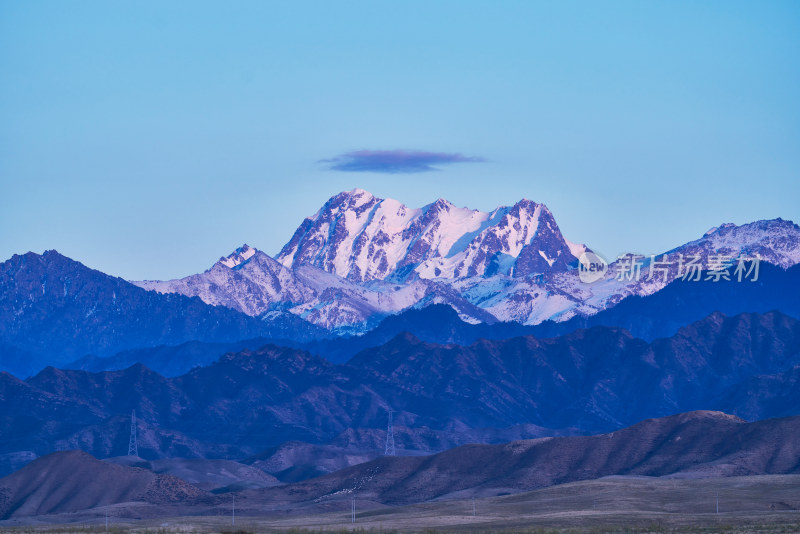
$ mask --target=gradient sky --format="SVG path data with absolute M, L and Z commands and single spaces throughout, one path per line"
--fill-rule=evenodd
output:
M 800 1 L 466 2 L 300 2 L 0 1 L 0 257 L 53 248 L 92 267 L 130 279 L 166 279 L 200 272 L 244 242 L 275 255 L 301 221 L 337 192 L 357 187 L 419 207 L 443 196 L 458 205 L 487 210 L 525 198 L 547 203 L 568 240 L 584 242 L 609 257 L 624 251 L 659 252 L 700 236 L 711 226 L 779 217 L 800 221 Z M 432 172 L 390 173 L 331 169 L 346 153 L 400 149 L 452 154 L 486 160 L 447 164 Z

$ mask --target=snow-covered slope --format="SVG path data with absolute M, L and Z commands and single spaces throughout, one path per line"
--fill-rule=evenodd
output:
M 280 311 L 288 311 L 327 328 L 338 328 L 369 323 L 391 313 L 395 313 L 415 304 L 429 290 L 423 282 L 400 285 L 379 282 L 360 285 L 311 266 L 301 266 L 294 270 L 288 269 L 262 251 L 243 245 L 227 257 L 223 257 L 207 271 L 181 279 L 166 281 L 148 281 L 132 282 L 140 287 L 162 293 L 175 293 L 198 297 L 207 303 L 229 307 L 254 316 Z
M 522 200 L 510 208 L 500 207 L 490 215 L 485 228 L 474 234 L 465 234 L 460 240 L 467 245 L 461 250 L 452 250 L 447 256 L 428 259 L 415 269 L 422 278 L 444 278 L 453 279 L 476 276 L 510 275 L 514 277 L 525 277 L 533 274 L 563 271 L 577 264 L 576 260 L 585 249 L 584 245 L 574 245 L 564 239 L 550 211 L 545 205 L 526 200 Z
M 756 256 L 772 264 L 787 268 L 800 262 L 800 227 L 792 222 L 778 218 L 771 220 L 763 220 L 738 226 L 729 222 L 711 229 L 701 238 L 677 248 L 669 252 L 681 252 L 685 254 L 700 254 L 705 258 L 712 254 L 722 254 L 736 257 L 742 255 L 752 257 Z
M 591 284 L 582 283 L 575 270 L 558 272 L 543 276 L 494 282 L 497 290 L 487 292 L 487 285 L 471 279 L 461 280 L 455 283 L 462 294 L 497 317 L 535 325 L 545 319 L 566 320 L 577 314 L 590 315 L 613 306 L 626 297 L 633 295 L 645 296 L 657 292 L 677 278 L 693 279 L 698 274 L 687 266 L 692 260 L 703 270 L 720 266 L 723 260 L 730 266 L 729 276 L 736 278 L 734 274 L 739 258 L 756 258 L 784 268 L 800 263 L 800 227 L 790 221 L 776 219 L 759 221 L 739 226 L 727 223 L 710 230 L 701 238 L 655 256 L 655 265 L 651 256 L 631 254 L 625 259 L 617 259 L 611 263 L 603 279 Z M 742 271 L 743 284 L 757 276 L 755 271 L 749 273 Z M 752 265 L 749 261 L 746 265 L 748 271 Z M 630 267 L 635 263 L 637 268 Z
M 686 271 L 679 262 L 695 256 L 704 270 L 722 255 L 732 258 L 755 257 L 785 268 L 800 263 L 800 227 L 791 222 L 778 219 L 741 225 L 722 224 L 699 239 L 656 256 L 661 269 L 650 274 L 651 257 L 638 256 L 639 276 L 619 276 L 626 260 L 613 261 L 603 279 L 589 285 L 581 281 L 575 267 L 578 258 L 587 248 L 565 240 L 546 206 L 527 200 L 488 213 L 457 207 L 441 199 L 422 208 L 411 209 L 394 200 L 377 198 L 359 189 L 333 196 L 314 216 L 306 218 L 276 259 L 245 245 L 214 264 L 208 271 L 177 280 L 132 282 L 146 289 L 198 297 L 207 303 L 230 307 L 254 316 L 288 312 L 330 329 L 363 331 L 387 315 L 435 303 L 447 303 L 469 322 L 515 321 L 532 325 L 548 319 L 565 320 L 577 315 L 590 315 L 612 306 L 627 296 L 653 294 Z
M 311 265 L 354 281 L 385 279 L 400 281 L 417 278 L 455 278 L 501 274 L 520 276 L 566 269 L 583 250 L 582 246 L 569 243 L 564 239 L 547 207 L 525 199 L 510 207 L 501 207 L 489 213 L 457 207 L 442 198 L 420 209 L 409 208 L 395 200 L 377 198 L 364 190 L 357 189 L 333 196 L 315 215 L 306 219 L 276 258 L 287 267 Z
M 177 280 L 133 282 L 138 286 L 161 293 L 178 293 L 188 296 L 196 296 L 209 304 L 226 306 L 251 315 L 259 315 L 271 309 L 275 303 L 304 303 L 314 298 L 315 292 L 299 281 L 291 271 L 266 254 L 247 245 L 243 245 L 227 257 L 220 258 L 208 271 Z

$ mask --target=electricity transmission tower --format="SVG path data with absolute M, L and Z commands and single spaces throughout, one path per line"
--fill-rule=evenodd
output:
M 136 415 L 134 409 L 131 416 L 131 426 L 129 442 L 128 451 L 128 456 L 138 457 L 138 450 L 136 428 Z
M 388 412 L 388 418 L 387 433 L 385 449 L 385 456 L 395 456 L 396 454 L 395 444 L 393 430 L 393 410 L 389 409 Z

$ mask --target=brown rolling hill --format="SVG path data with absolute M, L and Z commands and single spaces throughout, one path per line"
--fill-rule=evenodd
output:
M 256 501 L 315 502 L 353 496 L 363 500 L 392 505 L 400 505 L 446 498 L 485 497 L 521 492 L 554 485 L 615 475 L 640 476 L 671 476 L 679 478 L 734 476 L 769 474 L 800 474 L 800 416 L 749 423 L 736 417 L 719 412 L 700 411 L 644 421 L 616 432 L 592 436 L 562 437 L 520 441 L 499 445 L 467 445 L 427 457 L 385 457 L 318 478 L 297 483 L 248 493 Z
M 244 515 L 306 514 L 338 510 L 353 497 L 363 510 L 449 499 L 487 498 L 520 493 L 551 486 L 612 476 L 633 477 L 659 477 L 679 481 L 738 476 L 800 474 L 800 416 L 749 423 L 721 412 L 700 411 L 644 421 L 616 432 L 591 436 L 558 437 L 516 441 L 500 445 L 467 445 L 426 457 L 384 457 L 305 481 L 266 488 L 240 491 L 235 494 L 237 509 Z M 117 517 L 163 517 L 228 514 L 232 497 L 212 495 L 174 476 L 156 474 L 148 470 L 96 460 L 84 452 L 72 451 L 51 454 L 0 480 L 0 519 L 20 520 L 51 513 L 70 521 L 80 512 L 101 518 L 105 506 L 115 505 Z M 180 461 L 169 469 L 192 477 L 204 467 Z
M 295 441 L 287 441 L 276 447 L 269 448 L 244 460 L 244 464 L 251 465 L 275 477 L 282 482 L 289 483 L 319 476 L 382 457 L 385 449 L 386 434 L 384 429 L 348 429 L 326 444 L 317 444 Z M 505 442 L 542 436 L 569 435 L 568 431 L 556 431 L 530 425 L 520 425 L 503 429 L 477 429 L 438 431 L 425 428 L 410 428 L 395 424 L 393 431 L 398 454 L 402 456 L 420 456 L 470 443 Z
M 171 475 L 179 478 L 201 489 L 218 493 L 275 486 L 281 483 L 276 478 L 257 466 L 253 466 L 230 460 L 220 459 L 186 458 L 165 458 L 149 461 L 136 457 L 123 456 L 104 459 L 104 461 L 119 465 L 143 468 L 160 475 Z
M 0 520 L 21 517 L 74 512 L 102 506 L 130 502 L 141 502 L 160 505 L 198 503 L 212 504 L 216 498 L 173 475 L 159 475 L 145 469 L 117 465 L 101 461 L 82 451 L 65 451 L 55 453 L 39 458 L 16 472 L 0 480 Z

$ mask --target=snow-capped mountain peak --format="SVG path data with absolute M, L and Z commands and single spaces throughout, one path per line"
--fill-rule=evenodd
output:
M 800 226 L 790 221 L 778 219 L 756 221 L 738 226 L 732 223 L 725 223 L 708 231 L 702 238 L 688 243 L 669 252 L 688 254 L 698 254 L 705 258 L 712 254 L 720 254 L 733 257 L 743 256 L 750 257 L 757 257 L 772 264 L 787 268 L 800 262 Z
M 229 268 L 234 268 L 246 262 L 256 254 L 257 250 L 245 244 L 244 244 L 229 255 L 225 257 L 221 257 L 218 261 L 218 263 Z
M 314 216 L 307 218 L 276 258 L 284 265 L 290 267 L 307 264 L 355 281 L 389 279 L 401 281 L 410 278 L 450 278 L 512 272 L 518 277 L 565 267 L 575 259 L 572 246 L 561 235 L 551 213 L 544 205 L 525 199 L 510 207 L 501 207 L 490 213 L 459 207 L 442 198 L 421 208 L 410 208 L 393 199 L 380 199 L 363 190 L 356 189 L 333 196 Z M 538 248 L 529 252 L 517 266 L 517 260 L 535 240 Z

